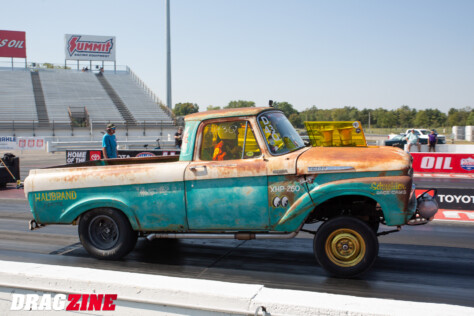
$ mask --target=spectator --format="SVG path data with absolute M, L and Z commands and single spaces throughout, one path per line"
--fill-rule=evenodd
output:
M 429 152 L 434 151 L 432 152 L 436 152 L 435 147 L 437 143 L 437 135 L 434 130 L 431 130 L 430 134 L 428 136 L 428 142 Z
M 103 137 L 102 144 L 102 150 L 104 158 L 105 159 L 113 158 L 117 158 L 118 156 L 117 147 L 117 143 L 115 133 L 116 128 L 114 124 L 108 124 L 107 126 L 106 133 Z
M 178 128 L 178 132 L 176 132 L 174 137 L 175 139 L 175 145 L 176 149 L 180 149 L 182 144 L 182 136 L 183 128 L 181 126 Z
M 412 144 L 413 145 L 417 145 L 418 151 L 419 152 L 421 152 L 421 146 L 419 142 L 419 138 L 414 129 L 412 129 L 407 135 L 406 137 L 408 145 L 408 150 L 406 151 L 410 152 Z

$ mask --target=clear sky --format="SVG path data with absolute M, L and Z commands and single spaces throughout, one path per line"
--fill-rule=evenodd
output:
M 289 102 L 300 111 L 312 106 L 324 109 L 347 106 L 394 109 L 406 104 L 415 109 L 436 108 L 446 113 L 450 108 L 474 107 L 474 0 L 446 0 L 356 0 L 325 1 L 307 0 L 171 0 L 172 102 L 196 102 L 203 111 L 208 105 L 225 106 L 232 100 L 254 101 L 259 106 L 266 106 L 269 99 Z M 117 65 L 128 65 L 162 100 L 166 102 L 166 71 L 165 0 L 144 1 L 100 0 L 91 1 L 23 0 L 19 1 L 2 1 L 0 8 L 0 30 L 26 31 L 28 61 L 64 63 L 64 34 L 76 34 L 117 36 Z

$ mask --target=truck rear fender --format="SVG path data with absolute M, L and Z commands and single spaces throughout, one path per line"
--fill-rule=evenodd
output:
M 79 218 L 79 216 L 85 213 L 90 210 L 97 208 L 112 208 L 122 212 L 122 213 L 126 215 L 131 225 L 134 230 L 140 230 L 140 224 L 137 217 L 136 218 L 135 212 L 122 201 L 117 199 L 103 198 L 104 199 L 99 198 L 97 199 L 83 200 L 79 202 L 72 205 L 65 210 L 60 217 L 60 222 L 64 222 L 71 223 Z

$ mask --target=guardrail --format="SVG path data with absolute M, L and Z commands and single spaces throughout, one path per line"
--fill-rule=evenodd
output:
M 46 152 L 60 152 L 68 150 L 102 150 L 102 141 L 88 141 L 66 142 L 46 141 Z M 142 140 L 138 141 L 120 141 L 118 144 L 118 149 L 152 149 L 158 147 L 158 144 L 156 140 Z M 174 141 L 162 140 L 160 139 L 159 146 L 160 144 L 161 149 L 174 149 Z

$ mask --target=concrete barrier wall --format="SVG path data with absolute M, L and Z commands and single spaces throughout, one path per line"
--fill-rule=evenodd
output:
M 474 145 L 467 145 L 447 144 L 437 144 L 436 147 L 436 152 L 439 153 L 473 153 L 474 151 Z M 410 152 L 414 153 L 419 152 L 429 152 L 428 147 L 428 145 L 421 145 L 421 151 L 417 151 L 419 150 L 415 144 L 413 147 L 412 145 Z M 404 150 L 408 150 L 408 145 L 405 145 Z
M 115 312 L 94 312 L 93 315 L 163 315 L 167 314 L 186 315 L 317 315 L 398 315 L 474 315 L 474 308 L 443 304 L 411 302 L 386 299 L 365 298 L 341 295 L 292 290 L 272 289 L 256 284 L 244 284 L 133 273 L 83 268 L 4 261 L 0 261 L 0 309 L 3 315 L 22 315 L 22 311 L 10 311 L 12 294 L 22 294 L 33 293 L 41 295 L 45 294 L 98 294 L 102 293 L 117 294 L 116 307 Z M 91 311 L 76 311 L 80 314 L 91 314 Z M 24 315 L 31 315 L 36 313 L 23 311 Z M 263 306 L 268 314 L 262 313 Z

